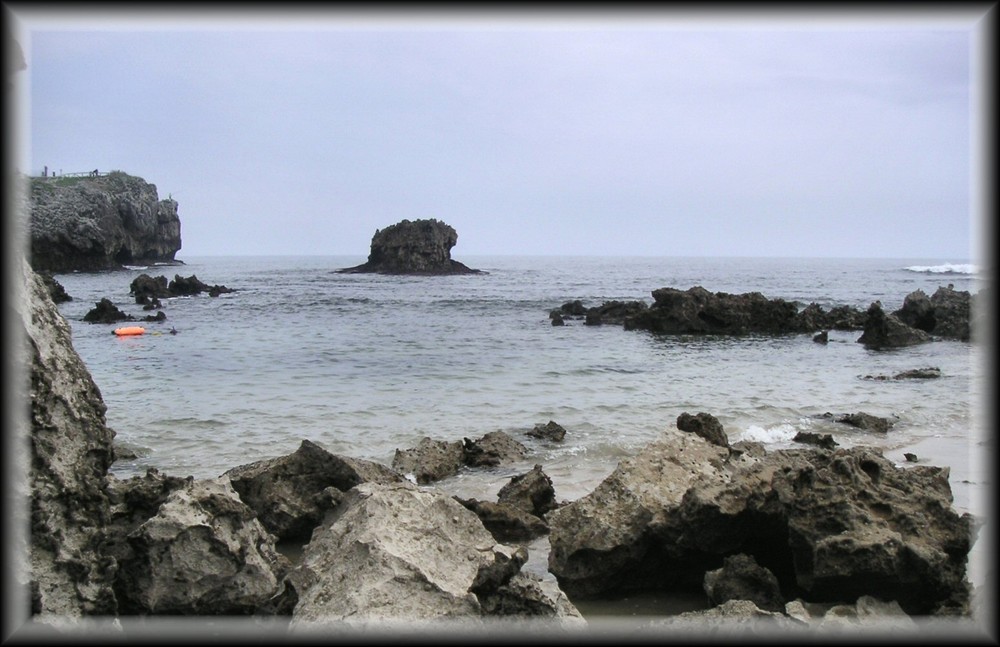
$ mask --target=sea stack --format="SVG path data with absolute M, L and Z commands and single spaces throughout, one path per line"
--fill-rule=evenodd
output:
M 450 249 L 457 243 L 457 233 L 453 227 L 435 219 L 412 220 L 405 220 L 374 233 L 367 262 L 361 265 L 340 270 L 345 273 L 371 273 L 409 275 L 477 274 L 481 271 L 472 269 L 461 263 L 451 259 Z

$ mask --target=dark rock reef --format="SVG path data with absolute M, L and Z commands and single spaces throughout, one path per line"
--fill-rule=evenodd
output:
M 450 251 L 457 242 L 457 232 L 450 226 L 436 219 L 415 220 L 404 220 L 374 233 L 367 262 L 358 266 L 338 270 L 344 273 L 372 273 L 408 275 L 477 274 L 481 272 L 452 259 Z
M 36 271 L 64 272 L 76 270 L 87 271 L 118 269 L 126 264 L 173 263 L 175 254 L 181 247 L 180 222 L 177 212 L 178 203 L 171 198 L 160 200 L 155 185 L 117 170 L 104 175 L 77 177 L 31 177 L 30 210 L 30 263 Z
M 971 587 L 966 579 L 966 561 L 975 533 L 972 517 L 954 512 L 947 468 L 923 467 L 899 468 L 872 448 L 782 450 L 766 453 L 760 445 L 737 443 L 735 453 L 693 434 L 673 431 L 624 462 L 590 494 L 548 514 L 550 547 L 549 568 L 571 600 L 622 594 L 637 591 L 702 589 L 705 574 L 725 566 L 729 557 L 743 553 L 775 575 L 784 601 L 801 598 L 814 602 L 853 601 L 864 595 L 895 601 L 908 613 L 951 615 L 968 608 Z

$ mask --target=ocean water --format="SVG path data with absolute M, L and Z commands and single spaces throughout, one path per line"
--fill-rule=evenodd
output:
M 335 453 L 391 464 L 395 450 L 413 447 L 425 436 L 448 442 L 504 430 L 529 447 L 531 455 L 517 465 L 467 471 L 434 485 L 452 493 L 491 500 L 511 477 L 541 463 L 560 500 L 572 500 L 590 492 L 616 465 L 673 426 L 681 413 L 709 412 L 721 421 L 731 441 L 759 440 L 771 449 L 801 446 L 791 440 L 797 431 L 832 433 L 841 446 L 873 445 L 903 468 L 907 451 L 918 455 L 919 464 L 949 466 L 956 509 L 984 516 L 989 478 L 986 412 L 986 348 L 962 341 L 939 341 L 891 351 L 870 351 L 856 341 L 861 332 L 830 331 L 828 345 L 814 343 L 811 335 L 727 337 L 666 336 L 570 321 L 563 327 L 551 326 L 548 312 L 573 299 L 592 307 L 610 300 L 651 300 L 654 288 L 701 286 L 713 292 L 760 292 L 765 296 L 830 307 L 847 304 L 863 309 L 878 299 L 888 312 L 900 308 L 906 295 L 919 288 L 929 295 L 946 284 L 975 294 L 986 282 L 964 259 L 856 259 L 473 257 L 457 259 L 487 274 L 420 278 L 335 272 L 365 261 L 364 257 L 185 257 L 183 265 L 55 275 L 74 300 L 59 306 L 72 327 L 75 346 L 101 390 L 118 443 L 139 455 L 116 463 L 111 472 L 122 478 L 144 473 L 148 466 L 175 476 L 215 477 L 235 466 L 291 453 L 307 438 Z M 104 296 L 138 318 L 146 315 L 128 294 L 131 281 L 140 274 L 191 276 L 237 290 L 231 294 L 164 299 L 165 322 L 148 324 L 145 336 L 116 338 L 112 325 L 83 323 L 82 316 Z M 862 411 L 895 420 L 888 434 L 867 433 L 819 416 Z M 875 381 L 863 377 L 926 367 L 939 367 L 942 378 Z M 547 443 L 525 435 L 535 425 L 552 420 L 568 430 L 563 443 Z

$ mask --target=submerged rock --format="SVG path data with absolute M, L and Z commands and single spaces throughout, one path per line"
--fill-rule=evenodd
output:
M 405 219 L 382 230 L 376 230 L 371 242 L 370 254 L 366 263 L 338 271 L 348 273 L 409 274 L 427 275 L 454 274 L 476 274 L 481 272 L 452 259 L 450 250 L 457 244 L 457 232 L 450 226 L 435 219 L 410 221 Z

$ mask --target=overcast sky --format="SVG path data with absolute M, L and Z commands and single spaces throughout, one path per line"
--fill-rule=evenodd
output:
M 152 13 L 17 13 L 26 63 L 22 169 L 32 174 L 118 169 L 142 177 L 179 203 L 183 246 L 177 257 L 225 254 L 367 254 L 374 231 L 404 219 L 437 218 L 459 232 L 452 257 L 489 254 L 880 257 L 975 260 L 979 222 L 977 192 L 978 65 L 974 15 L 901 13 L 884 17 L 770 13 L 685 15 L 672 13 L 422 14 L 269 13 Z

